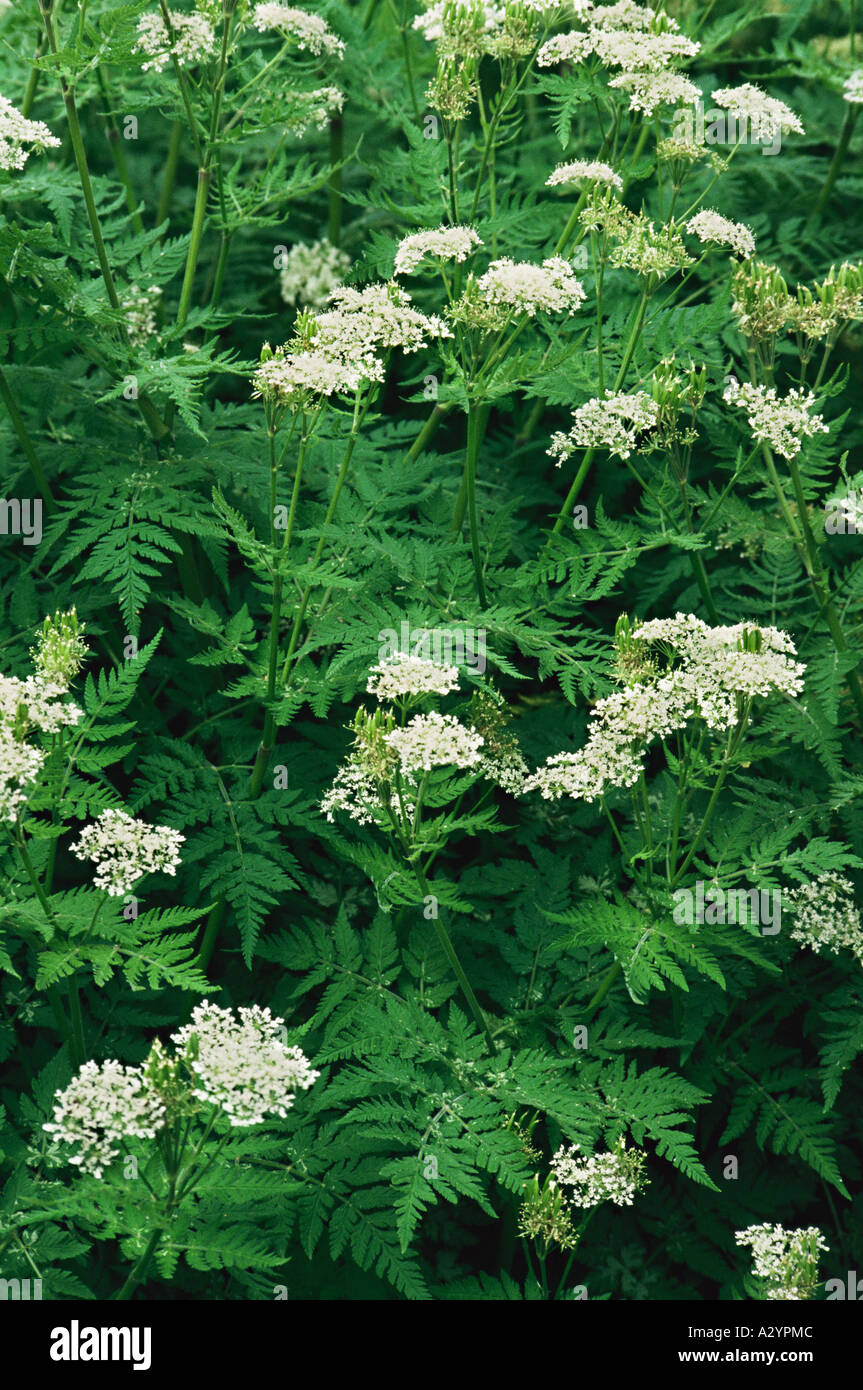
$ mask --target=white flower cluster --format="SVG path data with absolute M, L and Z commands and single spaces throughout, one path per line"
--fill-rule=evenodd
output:
M 515 745 L 502 750 L 482 756 L 478 765 L 480 774 L 509 794 L 515 796 L 521 796 L 530 773 L 530 769 L 520 750 Z
M 473 31 L 475 44 L 481 35 L 492 35 L 498 32 L 505 19 L 505 11 L 503 6 L 488 3 L 484 0 L 437 0 L 422 13 L 416 16 L 413 22 L 413 28 L 419 30 L 427 41 L 436 43 L 442 57 L 476 56 L 465 53 L 464 48 L 466 27 Z M 480 47 L 478 52 L 483 52 L 485 48 Z
M 351 754 L 343 765 L 337 770 L 331 786 L 322 799 L 320 809 L 328 821 L 333 823 L 336 812 L 342 812 L 360 825 L 381 825 L 387 823 L 387 812 L 380 796 L 377 782 L 359 751 Z M 407 814 L 413 814 L 413 803 Z
M 657 11 L 649 5 L 640 5 L 631 0 L 618 0 L 615 4 L 591 7 L 589 16 L 590 22 L 596 28 L 637 31 L 650 29 L 657 19 Z M 668 30 L 674 31 L 678 29 L 677 21 L 668 16 L 663 16 Z
M 121 306 L 124 313 L 127 332 L 132 345 L 137 348 L 144 348 L 157 331 L 156 307 L 161 299 L 162 289 L 156 285 L 143 290 L 137 284 L 129 285 L 128 291 L 121 301 Z
M 705 689 L 699 697 L 702 715 L 712 729 L 728 729 L 735 721 L 734 709 L 727 701 L 714 698 L 719 691 L 748 698 L 779 693 L 795 698 L 802 691 L 805 666 L 794 660 L 797 648 L 789 635 L 781 629 L 744 623 L 711 627 L 692 614 L 679 613 L 672 619 L 655 619 L 642 623 L 633 630 L 632 637 L 639 642 L 656 644 L 670 652 L 705 680 Z M 713 696 L 708 692 L 710 683 L 715 687 Z
M 151 826 L 121 810 L 109 809 L 102 812 L 94 823 L 84 828 L 78 841 L 69 848 L 78 859 L 91 861 L 96 867 L 94 884 L 112 896 L 121 896 L 129 891 L 138 879 L 151 872 L 163 872 L 174 877 L 180 858 L 180 846 L 186 839 L 181 833 L 168 826 Z
M 193 1009 L 191 1022 L 170 1037 L 194 1079 L 194 1095 L 200 1100 L 214 1104 L 227 1116 L 232 1127 L 245 1127 L 262 1123 L 270 1113 L 284 1118 L 293 1104 L 296 1091 L 308 1089 L 319 1076 L 300 1049 L 282 1042 L 284 1020 L 257 1006 L 238 1009 L 239 1018 L 235 1019 L 231 1011 L 205 1001 Z
M 73 703 L 61 701 L 82 663 L 85 647 L 75 609 L 46 618 L 37 635 L 36 645 L 30 651 L 35 674 L 23 680 L 0 675 L 0 821 L 14 822 L 46 757 L 45 752 L 25 741 L 32 728 L 53 735 L 65 727 L 77 725 L 84 712 Z
M 819 1252 L 827 1252 L 829 1249 L 818 1227 L 787 1229 L 778 1224 L 763 1223 L 754 1225 L 735 1233 L 736 1245 L 751 1247 L 754 1274 L 766 1282 L 766 1295 L 769 1300 L 784 1301 L 800 1301 L 809 1298 L 817 1286 Z
M 477 282 L 480 293 L 488 304 L 497 308 L 505 307 L 534 317 L 538 312 L 572 314 L 586 298 L 583 286 L 574 276 L 571 264 L 562 258 L 556 256 L 544 260 L 540 266 L 527 262 L 515 262 L 506 257 L 493 261 Z
M 631 111 L 651 116 L 658 106 L 667 105 L 679 106 L 698 100 L 701 91 L 691 80 L 680 73 L 672 71 L 623 72 L 608 83 L 611 88 L 624 90 L 629 94 Z
M 738 87 L 722 89 L 713 92 L 711 100 L 718 106 L 732 113 L 740 125 L 748 123 L 752 140 L 769 142 L 778 133 L 793 132 L 804 135 L 804 128 L 800 120 L 785 103 L 768 95 L 753 84 L 745 84 Z
M 113 1059 L 100 1063 L 87 1061 L 66 1089 L 56 1092 L 53 1121 L 44 1124 L 43 1129 L 78 1150 L 68 1161 L 98 1179 L 122 1150 L 123 1141 L 132 1138 L 152 1138 L 163 1126 L 166 1112 L 162 1100 L 147 1084 L 141 1068 L 124 1066 Z
M 297 104 L 297 109 L 288 122 L 291 132 L 300 139 L 309 128 L 324 130 L 332 116 L 339 114 L 343 109 L 345 97 L 343 92 L 335 86 L 327 86 L 308 92 L 294 91 L 293 97 Z
M 858 69 L 849 76 L 844 83 L 843 92 L 843 97 L 845 101 L 853 104 L 863 104 L 863 69 Z
M 577 1144 L 572 1144 L 567 1148 L 561 1146 L 550 1161 L 555 1182 L 562 1187 L 571 1189 L 570 1201 L 575 1206 L 586 1209 L 592 1208 L 604 1201 L 609 1201 L 618 1206 L 632 1206 L 637 1193 L 645 1186 L 644 1170 L 646 1161 L 644 1155 L 638 1149 L 628 1149 L 622 1141 L 614 1149 L 602 1154 L 584 1155 Z
M 410 775 L 420 771 L 428 771 L 441 766 L 453 766 L 464 769 L 475 767 L 480 763 L 484 739 L 474 728 L 465 726 L 454 716 L 434 712 L 416 715 L 402 727 L 396 728 L 385 735 L 385 742 L 398 755 L 402 773 Z
M 77 705 L 62 702 L 60 697 L 66 694 L 67 684 L 52 682 L 37 674 L 24 680 L 0 675 L 0 725 L 8 728 L 15 727 L 23 734 L 29 728 L 34 727 L 44 733 L 54 734 L 64 727 L 77 725 L 84 713 Z
M 743 224 L 730 221 L 714 210 L 704 209 L 694 215 L 686 224 L 686 230 L 699 238 L 702 244 L 728 246 L 737 254 L 748 258 L 755 253 L 755 239 L 750 229 Z
M 785 893 L 785 902 L 796 920 L 790 936 L 819 954 L 824 949 L 836 954 L 843 948 L 850 949 L 863 965 L 863 920 L 855 899 L 854 885 L 848 878 L 828 871 L 808 884 Z
M 536 60 L 537 67 L 550 67 L 562 62 L 580 62 L 592 52 L 592 39 L 590 34 L 582 31 L 572 31 L 556 35 L 546 41 L 539 49 Z
M 695 56 L 700 51 L 700 44 L 679 33 L 670 32 L 662 33 L 640 32 L 636 33 L 598 28 L 592 36 L 592 51 L 606 67 L 622 67 L 629 74 L 640 72 L 661 72 L 677 61 Z
M 591 183 L 602 183 L 622 191 L 623 185 L 621 177 L 608 165 L 599 161 L 589 161 L 577 160 L 558 165 L 546 181 L 546 186 L 552 186 Z
M 395 259 L 395 274 L 409 274 L 425 259 L 430 257 L 443 261 L 464 262 L 476 247 L 483 245 L 481 239 L 473 228 L 465 226 L 442 226 L 436 230 L 422 231 L 411 234 L 401 240 L 397 248 Z
M 680 33 L 677 22 L 647 7 L 633 4 L 594 7 L 586 15 L 587 28 L 553 36 L 542 45 L 537 56 L 537 66 L 546 67 L 565 61 L 580 62 L 593 53 L 605 67 L 623 69 L 608 85 L 627 91 L 630 97 L 630 109 L 651 115 L 658 105 L 676 105 L 696 99 L 701 94 L 695 84 L 674 69 L 674 65 L 695 56 L 701 44 Z
M 0 169 L 9 171 L 23 169 L 30 155 L 34 150 L 40 152 L 47 148 L 60 146 L 61 140 L 53 135 L 48 127 L 42 122 L 30 120 L 17 110 L 7 98 L 0 96 Z
M 829 427 L 824 423 L 822 416 L 809 413 L 815 399 L 814 393 L 792 388 L 784 398 L 778 396 L 775 388 L 739 382 L 732 377 L 723 394 L 725 401 L 744 409 L 754 438 L 767 443 L 785 459 L 794 459 L 800 451 L 803 437 L 810 437 L 819 432 L 827 432 Z
M 132 51 L 146 54 L 148 60 L 142 64 L 142 71 L 152 70 L 162 72 L 174 56 L 179 66 L 185 67 L 208 61 L 216 54 L 216 40 L 213 25 L 204 14 L 168 11 L 173 35 L 173 49 L 167 26 L 160 11 L 140 16 L 137 27 L 138 37 Z
M 573 411 L 574 424 L 568 432 L 556 432 L 547 453 L 554 458 L 557 467 L 572 454 L 576 447 L 599 447 L 607 449 L 614 455 L 625 460 L 659 421 L 660 406 L 646 392 L 640 391 L 629 394 L 607 390 L 604 398 L 593 398 Z
M 324 55 L 343 59 L 346 45 L 333 32 L 321 17 L 301 9 L 290 7 L 277 3 L 261 3 L 256 6 L 252 18 L 253 25 L 260 33 L 273 28 L 295 40 L 298 49 L 308 51 L 315 55 Z
M 315 309 L 323 309 L 334 291 L 342 285 L 344 276 L 351 266 L 351 258 L 343 251 L 330 243 L 327 238 L 309 244 L 297 243 L 287 254 L 280 273 L 280 288 L 283 301 L 290 306 L 302 305 Z
M 114 1060 L 85 1063 L 67 1088 L 56 1091 L 53 1119 L 42 1127 L 76 1150 L 68 1162 L 99 1179 L 130 1139 L 152 1139 L 172 1118 L 174 1106 L 181 1116 L 188 1115 L 191 1096 L 220 1109 L 233 1128 L 260 1124 L 271 1114 L 285 1117 L 299 1089 L 308 1089 L 319 1076 L 300 1049 L 282 1042 L 284 1020 L 259 1007 L 239 1008 L 237 1021 L 231 1011 L 205 1001 L 194 1009 L 191 1021 L 171 1036 L 177 1055 L 170 1059 L 157 1040 L 143 1066 L 127 1067 Z M 182 1085 L 183 1067 L 192 1081 Z
M 802 690 L 804 667 L 792 659 L 796 647 L 786 633 L 774 628 L 739 624 L 712 628 L 693 615 L 680 613 L 673 619 L 652 620 L 634 629 L 631 637 L 666 649 L 678 665 L 598 700 L 592 711 L 588 741 L 579 752 L 554 754 L 525 784 L 524 792 L 537 791 L 548 801 L 565 795 L 591 803 L 612 787 L 630 787 L 638 780 L 649 744 L 684 728 L 691 719 L 700 718 L 713 733 L 732 729 L 741 719 L 741 701 L 777 693 L 795 698 Z
M 295 339 L 272 354 L 268 348 L 254 376 L 254 394 L 269 396 L 294 409 L 304 408 L 310 399 L 357 391 L 364 383 L 383 381 L 384 363 L 381 351 L 399 347 L 407 353 L 418 351 L 431 339 L 453 336 L 450 329 L 437 316 L 428 316 L 415 309 L 406 291 L 394 282 L 373 284 L 361 290 L 340 286 L 331 293 L 332 308 L 316 314 L 305 314 L 298 321 Z
M 36 780 L 46 755 L 43 751 L 15 738 L 9 730 L 0 725 L 0 821 L 15 822 L 20 806 L 26 802 L 29 789 Z
M 391 700 L 406 696 L 416 696 L 428 694 L 447 695 L 459 688 L 459 673 L 457 667 L 450 665 L 442 665 L 420 657 L 397 653 L 393 658 L 379 662 L 370 672 L 366 692 L 373 695 L 379 700 Z

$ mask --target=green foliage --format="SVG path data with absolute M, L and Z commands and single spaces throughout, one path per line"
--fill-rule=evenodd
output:
M 333 0 L 313 8 L 345 45 L 345 59 L 253 25 L 253 5 L 177 4 L 214 25 L 213 50 L 144 71 L 137 26 L 154 4 L 54 5 L 48 33 L 37 5 L 0 6 L 0 91 L 61 141 L 0 172 L 0 1023 L 4 1116 L 0 1140 L 0 1278 L 43 1277 L 51 1298 L 320 1299 L 535 1301 L 548 1296 L 672 1300 L 756 1297 L 733 1232 L 761 1220 L 823 1230 L 833 1271 L 856 1267 L 849 1199 L 858 1168 L 863 931 L 857 907 L 834 938 L 829 893 L 837 876 L 855 892 L 863 865 L 863 577 L 857 533 L 824 522 L 860 484 L 863 299 L 811 337 L 789 319 L 758 333 L 742 317 L 741 258 L 686 229 L 698 207 L 745 225 L 793 298 L 860 258 L 861 140 L 842 86 L 855 67 L 846 7 L 799 0 L 758 8 L 720 0 L 662 6 L 702 47 L 684 69 L 703 93 L 754 81 L 802 117 L 774 158 L 746 140 L 671 159 L 674 108 L 644 116 L 598 58 L 536 65 L 539 44 L 571 23 L 514 7 L 498 50 L 443 61 L 413 22 L 424 6 Z M 202 999 L 272 1010 L 320 1076 L 288 1106 L 246 1129 L 219 1112 L 187 1148 L 132 1134 L 101 1175 L 79 1170 L 45 1124 L 84 1060 L 146 1065 Z M 658 678 L 658 664 L 635 664 L 626 623 L 677 615 L 787 633 L 806 672 L 802 691 L 742 694 L 730 725 L 693 716 L 644 742 L 641 774 L 608 778 L 596 797 L 521 792 L 522 774 L 585 748 L 597 702 Z M 346 255 L 350 288 L 392 279 L 449 329 L 410 353 L 379 344 L 379 368 L 350 390 L 280 399 L 254 373 L 327 293 L 297 270 L 297 246 L 325 269 L 325 238 Z M 647 1181 L 628 1202 L 571 1203 L 571 1246 L 552 1231 L 548 1178 L 571 1145 L 601 1163 L 621 1144 L 645 1160 Z M 537 265 L 555 255 L 568 260 L 585 293 L 572 312 L 511 309 L 489 329 L 476 280 L 500 257 Z M 106 889 L 78 842 L 95 820 L 120 811 L 181 842 L 176 862 Z M 53 698 L 81 708 L 55 725 L 21 711 L 39 626 L 74 607 L 83 626 L 84 666 Z M 799 388 L 828 428 L 802 435 L 794 458 L 759 438 L 723 392 L 730 374 L 783 396 Z M 435 634 L 434 660 L 459 667 L 458 694 L 376 701 L 369 674 L 408 635 Z M 617 449 L 595 438 L 548 456 L 580 405 L 644 391 L 664 414 Z M 398 768 L 391 733 L 435 710 L 483 737 L 482 758 Z M 411 232 L 471 225 L 482 242 L 465 261 L 425 261 L 395 278 L 397 247 Z M 629 216 L 677 229 L 691 261 L 666 273 L 618 254 Z M 782 922 L 679 914 L 681 894 L 779 895 Z M 320 804 L 349 759 L 366 752 L 359 817 Z M 559 163 L 606 162 L 621 179 L 603 209 L 596 182 L 547 183 Z M 6 763 L 26 743 L 40 764 L 19 802 L 7 803 Z M 42 501 L 39 537 L 15 529 L 11 499 Z M 703 370 L 703 389 L 670 406 L 665 369 L 679 382 Z M 814 884 L 826 893 L 810 920 L 785 895 Z

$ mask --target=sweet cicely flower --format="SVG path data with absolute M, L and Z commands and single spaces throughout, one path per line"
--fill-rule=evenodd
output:
M 14 822 L 40 772 L 47 753 L 26 741 L 33 731 L 51 735 L 80 722 L 84 713 L 78 706 L 63 699 L 84 658 L 83 625 L 79 624 L 76 613 L 74 609 L 46 619 L 36 635 L 36 644 L 30 651 L 35 673 L 25 679 L 0 675 L 0 820 Z
M 629 110 L 649 116 L 660 106 L 669 105 L 678 106 L 697 100 L 701 92 L 691 80 L 682 74 L 671 71 L 626 71 L 611 79 L 608 85 L 612 88 L 624 90 L 629 96 Z
M 162 872 L 173 876 L 180 861 L 180 846 L 186 839 L 181 833 L 168 826 L 151 826 L 130 816 L 122 810 L 109 809 L 102 812 L 96 821 L 84 829 L 78 841 L 69 848 L 78 859 L 93 862 L 96 867 L 94 884 L 112 896 L 120 896 L 129 892 L 136 881 L 150 872 Z
M 53 1119 L 42 1127 L 75 1151 L 67 1161 L 98 1179 L 126 1148 L 129 1141 L 151 1139 L 178 1120 L 187 1126 L 190 1115 L 211 1107 L 227 1119 L 231 1128 L 262 1124 L 272 1114 L 283 1118 L 292 1106 L 297 1092 L 309 1088 L 319 1076 L 300 1049 L 284 1042 L 284 1020 L 259 1007 L 239 1008 L 235 1019 L 233 1012 L 205 1001 L 194 1009 L 191 1021 L 171 1036 L 176 1052 L 170 1056 L 157 1039 L 142 1066 L 125 1066 L 115 1060 L 86 1062 L 66 1088 L 56 1092 Z
M 599 161 L 589 161 L 577 160 L 558 165 L 546 181 L 546 186 L 553 186 L 592 183 L 602 183 L 622 191 L 623 182 L 620 176 L 608 165 Z
M 773 139 L 777 133 L 793 132 L 804 135 L 804 128 L 800 120 L 785 103 L 768 95 L 753 84 L 744 84 L 734 88 L 719 89 L 712 94 L 711 100 L 718 106 L 730 112 L 744 129 L 748 124 L 753 140 L 766 141 Z
M 639 1149 L 628 1149 L 621 1140 L 614 1149 L 602 1154 L 584 1155 L 577 1144 L 572 1144 L 567 1148 L 561 1146 L 552 1158 L 551 1164 L 556 1182 L 563 1188 L 570 1189 L 569 1198 L 574 1206 L 589 1209 L 607 1200 L 618 1206 L 632 1206 L 637 1193 L 647 1184 L 644 1175 L 646 1157 Z
M 284 1118 L 292 1106 L 297 1091 L 308 1089 L 319 1076 L 298 1047 L 287 1045 L 283 1040 L 283 1019 L 271 1015 L 269 1009 L 256 1006 L 238 1009 L 238 1019 L 231 1011 L 205 1001 L 193 1009 L 191 1022 L 170 1037 L 192 1077 L 196 1099 L 215 1105 L 228 1119 L 231 1127 L 245 1127 L 262 1123 L 271 1114 Z
M 828 871 L 810 883 L 785 893 L 783 900 L 794 916 L 794 925 L 790 936 L 819 955 L 825 949 L 836 955 L 842 948 L 851 950 L 859 962 L 863 965 L 863 920 L 855 899 L 854 885 L 848 878 Z
M 385 736 L 385 742 L 398 755 L 402 773 L 413 774 L 443 766 L 452 766 L 463 769 L 475 768 L 480 761 L 484 739 L 475 729 L 466 727 L 454 716 L 434 712 L 414 716 L 405 726 L 394 729 Z
M 326 22 L 319 16 L 304 10 L 275 3 L 261 3 L 256 6 L 252 18 L 253 25 L 260 33 L 274 28 L 288 38 L 293 39 L 298 49 L 307 51 L 315 55 L 324 55 L 343 59 L 346 45 L 332 31 Z
M 132 52 L 141 52 L 148 58 L 142 65 L 142 71 L 153 70 L 161 73 L 173 58 L 181 68 L 208 62 L 216 53 L 216 39 L 213 25 L 205 14 L 169 11 L 170 34 L 161 11 L 140 16 L 137 27 L 138 37 Z
M 101 1178 L 104 1170 L 119 1156 L 127 1139 L 153 1138 L 164 1125 L 165 1108 L 160 1098 L 147 1083 L 142 1068 L 125 1066 L 112 1059 L 99 1064 L 87 1061 L 66 1089 L 57 1092 L 52 1121 L 42 1127 L 76 1150 L 68 1161 L 94 1177 Z
M 336 289 L 341 287 L 344 276 L 351 267 L 351 259 L 345 252 L 331 244 L 327 239 L 322 239 L 308 245 L 299 243 L 288 251 L 280 273 L 280 288 L 283 301 L 289 305 L 301 305 L 316 309 L 323 309 Z
M 803 438 L 829 429 L 820 415 L 810 413 L 815 400 L 814 393 L 793 388 L 785 397 L 779 397 L 775 388 L 739 382 L 732 377 L 724 392 L 724 400 L 746 411 L 748 422 L 754 438 L 768 444 L 786 459 L 794 459 L 800 451 Z
M 768 1300 L 797 1301 L 809 1299 L 817 1288 L 819 1252 L 829 1251 L 819 1227 L 786 1229 L 780 1224 L 761 1223 L 735 1233 L 736 1245 L 751 1247 L 754 1275 L 765 1283 L 765 1295 Z
M 31 153 L 43 151 L 48 148 L 60 146 L 61 140 L 53 135 L 45 123 L 26 118 L 7 98 L 0 96 L 0 169 L 9 171 L 23 169 Z
M 0 725 L 0 821 L 12 823 L 16 820 L 20 806 L 26 802 L 29 790 L 35 782 L 46 756 L 44 752 L 15 737 Z
M 120 302 L 130 343 L 137 348 L 144 348 L 157 331 L 156 309 L 161 299 L 162 291 L 160 287 L 154 286 L 142 290 L 138 285 L 132 284 Z
M 336 86 L 327 86 L 308 92 L 296 91 L 292 93 L 296 108 L 287 123 L 292 134 L 300 139 L 310 127 L 323 131 L 332 117 L 341 113 L 345 98 L 344 93 Z
M 640 5 L 631 0 L 617 0 L 617 3 L 592 7 L 588 16 L 589 22 L 593 27 L 617 30 L 644 31 L 651 29 L 659 19 L 656 10 L 649 5 Z M 676 20 L 664 14 L 661 19 L 667 31 L 677 31 L 679 26 Z
M 439 664 L 424 658 L 397 653 L 393 658 L 380 662 L 371 669 L 367 685 L 367 692 L 381 701 L 428 694 L 446 695 L 458 689 L 459 675 L 457 667 L 445 664 Z
M 624 393 L 607 390 L 604 398 L 594 398 L 573 411 L 574 424 L 568 432 L 556 432 L 547 451 L 558 467 L 579 447 L 608 449 L 613 455 L 625 459 L 636 449 L 644 445 L 659 421 L 660 407 L 647 392 Z
M 330 307 L 318 313 L 305 312 L 298 317 L 293 340 L 274 351 L 266 344 L 254 378 L 254 393 L 294 410 L 303 409 L 335 394 L 352 394 L 368 384 L 384 380 L 384 351 L 397 347 L 407 353 L 418 351 L 432 339 L 453 336 L 441 319 L 421 313 L 413 305 L 407 292 L 394 282 L 373 284 L 361 290 L 341 286 L 330 294 Z
M 599 29 L 593 34 L 592 50 L 605 66 L 624 68 L 628 73 L 643 72 L 658 73 L 670 67 L 674 62 L 695 56 L 700 51 L 700 44 L 679 33 L 673 32 L 658 33 L 644 32 L 632 33 L 624 31 Z
M 526 781 L 524 792 L 537 791 L 548 801 L 565 795 L 588 802 L 596 801 L 610 788 L 632 787 L 640 776 L 647 751 L 655 739 L 666 739 L 698 717 L 711 732 L 723 733 L 738 726 L 753 698 L 779 694 L 793 699 L 802 691 L 804 667 L 794 659 L 795 646 L 787 634 L 777 629 L 740 623 L 712 628 L 693 615 L 678 613 L 674 619 L 657 619 L 630 629 L 627 645 L 629 684 L 596 702 L 591 714 L 587 743 L 580 751 L 555 754 Z M 666 661 L 665 672 L 657 666 L 651 647 Z
M 572 31 L 567 33 L 556 35 L 544 42 L 537 53 L 536 64 L 539 68 L 552 66 L 558 63 L 568 61 L 577 63 L 582 61 L 592 52 L 592 36 L 582 31 Z
M 395 263 L 395 274 L 409 274 L 424 260 L 430 258 L 442 261 L 464 262 L 474 249 L 483 244 L 475 229 L 465 226 L 442 226 L 436 230 L 422 231 L 411 234 L 401 240 L 396 250 Z
M 22 739 L 32 728 L 48 734 L 57 733 L 61 728 L 76 725 L 84 715 L 78 706 L 60 699 L 66 693 L 68 682 L 53 682 L 38 674 L 22 679 L 0 675 L 0 725 L 14 732 Z
M 697 237 L 703 244 L 726 246 L 742 257 L 751 257 L 755 251 L 755 239 L 749 228 L 742 224 L 731 221 L 713 210 L 703 209 L 693 216 L 686 224 L 686 230 Z
M 584 288 L 574 275 L 572 264 L 560 257 L 556 256 L 544 260 L 540 266 L 527 262 L 515 262 L 506 257 L 493 261 L 477 282 L 478 291 L 486 303 L 495 308 L 506 308 L 533 316 L 540 312 L 573 314 L 586 297 Z
M 843 92 L 843 97 L 845 101 L 853 104 L 863 104 L 863 69 L 858 69 L 849 76 L 844 83 Z

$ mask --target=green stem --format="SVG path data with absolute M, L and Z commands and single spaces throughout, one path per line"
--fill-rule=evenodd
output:
M 127 1301 L 136 1287 L 141 1281 L 164 1232 L 164 1226 L 159 1226 L 153 1230 L 144 1251 L 134 1266 L 122 1287 L 115 1296 L 115 1301 Z
M 497 1049 L 486 1019 L 481 1009 L 465 972 L 442 920 L 437 914 L 432 919 L 441 946 L 457 979 L 470 1010 L 480 1030 L 484 1034 L 491 1056 L 495 1055 Z M 427 879 L 418 864 L 414 864 L 413 869 L 417 882 L 423 897 L 434 896 L 431 892 Z
M 92 187 L 74 94 L 61 73 L 60 82 L 73 150 L 97 256 L 111 306 L 116 309 L 121 308 L 107 255 Z M 54 57 L 58 55 L 58 47 L 51 14 L 53 0 L 39 0 L 49 46 Z
M 341 241 L 342 217 L 342 172 L 344 131 L 342 116 L 336 116 L 330 121 L 329 136 L 329 159 L 331 170 L 328 187 L 328 239 L 332 245 L 338 247 Z
M 807 232 L 811 232 L 817 227 L 837 180 L 855 127 L 859 112 L 859 104 L 849 103 L 834 156 L 824 184 L 816 200 L 806 226 Z
M 301 439 L 287 527 L 277 561 L 279 567 L 274 582 L 268 649 L 268 667 L 264 731 L 250 779 L 249 798 L 254 800 L 259 796 L 275 740 L 275 714 L 273 709 L 278 668 L 279 636 L 283 591 L 283 566 L 290 547 L 302 479 L 303 467 L 309 435 L 304 429 Z M 271 471 L 276 472 L 275 462 Z
M 168 220 L 182 140 L 183 130 L 183 123 L 176 119 L 172 124 L 167 153 L 164 173 L 156 217 L 156 226 L 160 226 Z
M 120 132 L 112 105 L 106 77 L 100 65 L 96 70 L 100 91 L 105 108 L 107 136 L 114 164 L 125 192 L 127 207 L 130 213 L 135 232 L 139 235 L 144 235 L 145 228 L 133 187 Z
M 635 350 L 643 322 L 650 291 L 644 290 L 638 304 L 621 365 L 614 386 L 614 392 L 619 391 L 629 369 Z M 546 544 L 546 549 L 554 536 L 561 531 L 568 518 L 573 504 L 578 495 L 596 451 L 590 447 L 585 454 L 580 467 Z
M 369 404 L 369 397 L 360 412 L 360 398 L 358 393 L 355 403 L 353 424 L 332 497 L 322 527 L 322 531 L 312 561 L 312 570 L 315 570 L 320 560 L 326 541 L 326 532 L 333 518 L 344 483 L 362 422 Z M 293 658 L 312 588 L 310 581 L 304 590 L 292 630 L 282 675 L 283 682 L 287 684 Z
M 44 500 L 47 511 L 53 512 L 57 506 L 49 483 L 36 453 L 22 416 L 18 408 L 4 372 L 0 366 L 0 397 L 9 415 L 13 427 L 21 445 L 26 460 Z

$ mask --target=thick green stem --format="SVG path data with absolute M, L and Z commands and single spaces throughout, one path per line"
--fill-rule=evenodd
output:
M 859 105 L 853 103 L 848 106 L 839 140 L 824 184 L 813 207 L 807 223 L 806 232 L 815 231 L 838 178 L 858 117 Z
M 122 1287 L 115 1296 L 115 1301 L 127 1301 L 144 1276 L 163 1234 L 165 1228 L 160 1226 L 152 1232 L 144 1251 L 134 1266 Z
M 478 597 L 482 607 L 488 607 L 483 577 L 480 549 L 476 495 L 476 473 L 478 456 L 482 434 L 479 407 L 471 406 L 468 418 L 468 436 L 465 477 L 470 531 L 472 558 Z

